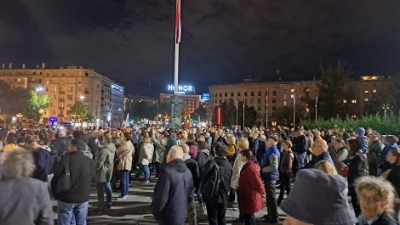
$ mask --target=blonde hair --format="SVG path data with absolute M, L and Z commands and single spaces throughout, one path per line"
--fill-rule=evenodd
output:
M 322 160 L 320 161 L 316 164 L 314 168 L 324 172 L 331 175 L 338 175 L 338 173 L 336 169 L 333 164 L 332 164 L 326 160 Z
M 385 212 L 393 216 L 394 214 L 393 204 L 395 197 L 395 190 L 391 183 L 380 177 L 368 176 L 362 176 L 355 181 L 355 190 L 357 194 L 358 197 L 364 189 L 376 191 L 379 199 L 383 200 L 386 204 L 385 208 Z
M 234 135 L 230 134 L 229 133 L 226 137 L 226 141 L 229 145 L 233 145 L 236 144 L 236 139 Z
M 248 139 L 244 137 L 240 137 L 238 140 L 238 148 L 242 150 L 243 149 L 248 149 L 249 147 L 249 143 Z
M 35 166 L 33 162 L 33 158 L 32 153 L 24 149 L 20 148 L 18 149 L 13 151 L 9 153 L 7 153 L 6 157 L 3 163 L 2 164 L 2 176 L 10 178 L 19 178 L 28 177 L 31 175 L 35 168 Z

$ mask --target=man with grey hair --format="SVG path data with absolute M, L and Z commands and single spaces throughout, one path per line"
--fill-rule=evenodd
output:
M 159 177 L 154 190 L 154 196 L 151 205 L 152 212 L 156 219 L 160 225 L 183 225 L 186 221 L 189 202 L 191 202 L 193 198 L 193 192 L 194 186 L 192 178 L 192 174 L 183 160 L 184 153 L 182 147 L 174 145 L 171 148 L 168 153 L 165 166 L 160 169 Z
M 325 160 L 329 162 L 333 165 L 334 165 L 333 161 L 328 151 L 328 146 L 327 142 L 323 139 L 316 139 L 313 144 L 312 149 L 312 153 L 314 156 L 312 160 L 309 163 L 308 162 L 304 168 L 314 168 L 317 163 L 323 160 Z
M 277 223 L 279 218 L 278 219 L 278 214 L 276 192 L 275 187 L 276 181 L 279 175 L 278 170 L 280 158 L 280 152 L 277 147 L 277 137 L 273 135 L 270 135 L 267 140 L 266 144 L 267 148 L 261 159 L 260 166 L 261 170 L 261 176 L 264 181 L 266 194 L 268 215 L 265 216 L 266 221 L 270 223 Z

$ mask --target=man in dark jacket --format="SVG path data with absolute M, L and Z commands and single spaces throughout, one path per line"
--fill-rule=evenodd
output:
M 297 160 L 297 168 L 298 170 L 302 169 L 305 165 L 305 160 L 307 156 L 307 152 L 308 142 L 306 137 L 304 134 L 304 130 L 301 128 L 299 128 L 296 132 L 293 141 L 293 145 L 292 149 L 294 153 Z
M 51 186 L 52 192 L 58 201 L 58 225 L 71 225 L 71 220 L 75 219 L 76 224 L 86 224 L 88 209 L 89 203 L 88 205 L 91 184 L 94 172 L 94 167 L 92 161 L 81 152 L 85 150 L 86 145 L 83 140 L 73 139 L 68 149 L 68 153 L 63 157 L 55 169 L 54 176 L 51 182 Z M 66 159 L 69 163 L 71 188 L 67 191 L 59 193 L 57 191 L 57 183 L 65 174 Z
M 334 163 L 328 151 L 328 146 L 327 142 L 323 139 L 317 139 L 313 144 L 312 148 L 313 154 L 313 158 L 309 163 L 308 162 L 304 168 L 314 168 L 317 163 L 323 160 L 325 160 L 334 165 Z
M 185 163 L 182 159 L 184 154 L 182 148 L 179 146 L 172 146 L 168 153 L 167 159 L 166 160 L 167 164 L 161 168 L 158 181 L 157 182 L 154 191 L 154 195 L 151 206 L 152 212 L 156 219 L 160 225 L 181 225 L 185 224 L 187 217 L 187 211 L 189 202 L 191 202 L 193 198 L 193 193 L 194 187 L 191 173 Z
M 201 176 L 201 188 L 210 177 L 209 175 L 213 168 L 215 163 L 217 164 L 220 169 L 220 191 L 217 197 L 211 198 L 203 195 L 203 200 L 205 201 L 207 209 L 208 220 L 210 225 L 225 224 L 225 215 L 227 206 L 229 190 L 230 190 L 230 184 L 232 172 L 232 167 L 230 163 L 226 157 L 228 150 L 227 146 L 221 142 L 214 145 L 215 158 L 214 160 L 210 160 L 204 165 L 203 170 Z

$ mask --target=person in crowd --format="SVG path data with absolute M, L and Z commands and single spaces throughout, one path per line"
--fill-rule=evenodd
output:
M 369 135 L 371 144 L 369 147 L 369 150 L 367 156 L 368 163 L 369 169 L 369 175 L 376 176 L 378 176 L 378 167 L 379 157 L 381 153 L 385 146 L 384 145 L 380 140 L 381 136 L 377 131 L 371 131 L 373 132 Z
M 123 134 L 121 133 L 122 134 L 118 137 L 121 142 L 120 142 L 115 154 L 117 155 L 117 165 L 116 167 L 119 172 L 120 177 L 121 181 L 120 183 L 121 185 L 121 194 L 118 199 L 127 199 L 128 197 L 129 183 L 129 174 L 132 168 L 132 164 L 134 148 L 133 144 L 129 141 L 129 142 L 124 140 L 125 138 Z
M 193 134 L 189 134 L 187 139 L 188 139 L 186 143 L 189 146 L 190 150 L 189 153 L 192 159 L 196 160 L 198 153 L 199 148 L 198 144 L 195 140 L 195 137 L 197 137 Z M 180 143 L 183 144 L 186 142 L 182 142 L 184 143 Z
M 333 161 L 337 171 L 340 175 L 344 175 L 343 172 L 344 168 L 348 166 L 343 162 L 343 161 L 347 159 L 348 155 L 349 154 L 345 143 L 343 139 L 339 138 L 335 138 L 331 143 L 334 149 L 333 153 L 332 158 Z
M 369 150 L 369 144 L 368 146 L 369 141 L 367 137 L 365 135 L 365 129 L 362 127 L 360 127 L 354 130 L 354 135 L 358 144 L 360 145 L 360 149 L 363 154 L 367 155 L 367 154 Z
M 51 182 L 51 188 L 54 196 L 58 201 L 57 207 L 58 209 L 58 225 L 69 225 L 74 221 L 76 225 L 86 225 L 89 203 L 90 189 L 94 172 L 94 167 L 92 161 L 83 154 L 86 144 L 81 139 L 72 139 L 68 149 L 68 153 L 61 159 L 60 163 L 58 163 L 54 173 L 54 176 Z M 58 192 L 57 188 L 59 180 L 65 175 L 66 162 L 69 162 L 70 178 L 71 187 L 68 191 L 62 192 Z
M 214 145 L 217 141 L 218 142 L 222 143 L 228 146 L 228 144 L 226 140 L 225 133 L 225 131 L 221 128 L 219 128 L 216 135 L 215 136 L 214 141 Z
M 151 206 L 152 213 L 160 225 L 184 225 L 186 222 L 189 202 L 191 202 L 193 198 L 193 190 L 194 188 L 192 176 L 190 171 L 183 160 L 182 161 L 184 153 L 181 147 L 176 145 L 171 147 L 170 151 L 168 153 L 165 166 L 161 168 L 158 180 L 154 189 L 154 194 Z
M 247 138 L 245 137 L 240 137 L 238 140 L 238 145 L 239 151 L 238 156 L 234 162 L 233 167 L 230 186 L 236 193 L 238 197 L 238 202 L 239 208 L 240 210 L 240 201 L 239 194 L 240 196 L 239 187 L 239 180 L 244 163 L 244 162 L 241 157 L 241 151 L 245 150 L 249 150 L 249 142 Z M 244 219 L 242 214 L 240 212 L 239 219 L 239 220 L 243 221 Z
M 199 144 L 199 149 L 200 149 L 197 156 L 196 160 L 199 166 L 199 170 L 200 174 L 202 173 L 202 169 L 206 162 L 211 158 L 210 153 L 208 146 L 208 143 L 205 141 L 200 141 Z
M 212 142 L 213 144 L 212 139 L 212 138 L 210 134 L 210 132 L 205 132 L 204 135 L 205 140 L 207 143 L 209 151 L 210 150 L 212 146 Z
M 315 168 L 315 164 L 322 160 L 326 160 L 334 165 L 333 161 L 328 151 L 328 146 L 327 142 L 323 139 L 316 139 L 313 144 L 313 148 L 312 150 L 314 158 L 308 163 L 306 164 L 305 168 Z
M 292 170 L 294 159 L 294 155 L 291 149 L 292 147 L 292 142 L 289 140 L 285 140 L 287 141 L 282 142 L 282 148 L 283 148 L 280 166 L 279 170 L 280 172 L 280 179 L 281 183 L 280 188 L 280 193 L 277 202 L 278 205 L 280 205 L 283 199 L 285 191 L 287 195 L 289 195 L 291 188 L 291 180 L 293 175 Z
M 275 187 L 276 181 L 278 177 L 278 170 L 280 158 L 280 153 L 277 147 L 277 138 L 273 135 L 269 135 L 267 142 L 267 149 L 262 158 L 260 162 L 261 172 L 262 179 L 264 180 L 266 195 L 268 215 L 265 216 L 266 221 L 270 223 L 278 223 L 278 215 L 276 194 Z
M 372 176 L 365 176 L 358 179 L 355 184 L 355 188 L 359 201 L 361 210 L 361 214 L 358 218 L 358 225 L 362 225 L 366 224 L 373 225 L 398 225 L 399 223 L 393 219 L 394 213 L 393 208 L 393 204 L 395 196 L 395 192 L 393 186 L 387 181 L 381 178 L 377 178 Z
M 24 149 L 16 149 L 9 153 L 7 157 L 1 165 L 0 194 L 0 203 L 2 206 L 0 212 L 0 224 L 4 225 L 27 224 L 32 224 L 49 225 L 53 224 L 53 219 L 52 205 L 47 187 L 45 183 L 30 177 L 35 168 L 33 161 L 32 154 Z
M 5 159 L 9 153 L 20 148 L 17 143 L 17 141 L 18 137 L 16 133 L 12 132 L 9 132 L 6 137 L 5 142 L 5 146 L 4 144 L 1 150 L 0 161 L 0 163 L 5 160 Z
M 355 180 L 360 177 L 367 175 L 368 168 L 368 164 L 364 154 L 363 154 L 359 144 L 357 140 L 353 139 L 349 140 L 349 154 L 348 158 L 344 161 L 348 166 L 349 170 L 347 178 L 353 207 L 356 216 L 359 216 L 360 212 L 360 207 L 355 190 Z
M 154 151 L 154 146 L 150 137 L 145 137 L 141 146 L 140 154 L 139 159 L 141 163 L 145 177 L 144 180 L 144 184 L 146 184 L 146 185 L 150 183 L 150 170 L 149 166 L 152 162 Z
M 179 134 L 179 139 L 177 141 L 178 144 L 185 143 L 188 141 L 188 136 L 189 134 L 187 130 L 185 129 L 186 130 L 182 130 Z
M 228 152 L 227 157 L 228 161 L 230 161 L 232 165 L 235 161 L 237 156 L 238 150 L 236 143 L 236 137 L 232 134 L 228 134 L 225 139 L 228 147 Z
M 239 183 L 239 187 L 240 187 L 238 196 L 240 213 L 243 215 L 245 225 L 255 225 L 255 218 L 254 213 L 259 211 L 264 208 L 263 196 L 265 196 L 265 190 L 264 186 L 260 177 L 260 168 L 258 164 L 253 161 L 253 154 L 251 150 L 247 149 L 243 149 L 239 155 L 240 159 L 244 165 L 240 173 Z M 245 141 L 249 141 L 248 140 L 244 138 Z
M 168 152 L 172 146 L 177 145 L 176 134 L 175 132 L 170 132 L 167 142 L 167 147 L 166 145 L 167 154 Z
M 259 138 L 258 134 L 252 131 L 250 131 L 248 135 L 249 149 L 253 152 L 253 156 L 256 156 L 258 151 L 260 138 Z M 257 160 L 256 157 L 254 157 L 254 160 Z
M 315 170 L 316 169 L 320 170 L 328 174 L 333 175 L 338 175 L 338 173 L 334 165 L 329 162 L 325 160 L 321 160 L 323 161 L 319 161 L 315 166 Z
M 73 133 L 73 137 L 74 139 L 78 139 L 84 141 L 85 145 L 85 149 L 82 151 L 84 155 L 91 159 L 93 159 L 93 155 L 90 148 L 87 143 L 86 141 L 85 143 L 85 133 L 84 135 L 83 131 L 79 130 L 75 130 Z
M 387 170 L 392 166 L 386 161 L 386 157 L 388 153 L 391 149 L 400 149 L 399 145 L 397 144 L 399 140 L 396 136 L 392 135 L 387 135 L 385 138 L 384 142 L 385 146 L 381 153 L 379 157 L 378 167 L 378 174 L 384 173 Z
M 102 139 L 103 139 L 103 145 L 99 145 L 98 151 L 95 158 L 94 162 L 95 166 L 95 175 L 96 187 L 97 191 L 98 203 L 97 210 L 100 211 L 106 208 L 111 208 L 112 204 L 112 191 L 110 181 L 111 181 L 114 164 L 114 156 L 116 151 L 116 147 L 112 141 L 112 136 L 109 134 L 105 134 Z M 106 204 L 104 201 L 104 191 L 106 194 Z
M 40 145 L 35 141 L 31 139 L 26 142 L 27 150 L 31 151 L 33 155 L 35 167 L 35 169 L 32 174 L 32 177 L 41 181 L 46 182 L 48 181 L 48 174 L 49 170 L 48 166 L 50 162 L 50 152 L 42 148 L 42 146 Z
M 200 182 L 200 178 L 199 167 L 197 163 L 194 159 L 191 158 L 190 153 L 190 147 L 186 144 L 181 144 L 180 146 L 182 149 L 184 153 L 183 160 L 187 166 L 191 173 L 193 181 L 195 193 L 199 192 Z M 189 225 L 193 225 L 197 224 L 196 206 L 195 204 L 194 197 L 189 203 L 188 207 L 189 221 Z M 203 201 L 199 199 L 200 203 Z
M 281 203 L 280 208 L 288 215 L 283 223 L 285 225 L 308 225 L 312 224 L 327 225 L 354 225 L 357 221 L 357 220 L 348 203 L 347 196 L 348 191 L 346 180 L 341 176 L 331 175 L 316 169 L 305 169 L 298 172 L 294 185 L 289 196 Z
M 293 140 L 293 151 L 297 160 L 297 170 L 299 170 L 305 167 L 306 163 L 307 152 L 308 144 L 307 138 L 304 134 L 304 130 L 301 128 L 295 132 L 295 136 Z
M 226 145 L 221 142 L 213 145 L 214 151 L 215 152 L 214 159 L 211 159 L 204 165 L 202 174 L 201 175 L 201 185 L 203 193 L 203 199 L 206 203 L 208 220 L 210 225 L 225 225 L 226 223 L 225 217 L 228 199 L 228 196 L 230 188 L 230 184 L 232 172 L 232 167 L 226 157 L 228 150 Z M 220 176 L 219 177 L 219 187 L 218 191 L 217 196 L 208 196 L 204 194 L 205 185 L 209 182 L 212 177 L 210 175 L 216 167 L 215 168 L 215 163 L 219 169 Z
M 265 154 L 267 147 L 266 140 L 267 142 L 267 137 L 265 135 L 261 135 L 259 139 L 258 145 L 256 146 L 258 146 L 255 154 L 255 160 L 260 163 L 264 154 Z
M 151 135 L 151 139 L 154 145 L 153 162 L 156 170 L 156 174 L 155 177 L 158 177 L 161 163 L 165 163 L 167 153 L 166 148 L 166 143 L 164 135 L 159 133 L 160 132 L 154 132 L 152 136 Z
M 390 169 L 386 170 L 382 175 L 382 177 L 386 178 L 393 186 L 395 189 L 397 196 L 399 196 L 400 190 L 400 150 L 398 149 L 390 149 L 388 153 L 386 159 L 391 166 Z

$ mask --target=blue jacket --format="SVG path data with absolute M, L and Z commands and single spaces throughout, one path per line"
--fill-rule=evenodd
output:
M 151 205 L 152 214 L 154 215 L 157 221 L 161 221 L 165 224 L 184 224 L 187 218 L 188 203 L 193 197 L 194 184 L 193 183 L 192 175 L 185 162 L 179 159 L 176 159 L 162 167 L 160 171 L 159 177 L 154 190 L 154 196 Z
M 280 153 L 276 145 L 272 147 L 268 148 L 267 149 L 262 158 L 260 164 L 262 169 L 265 170 L 265 168 L 271 166 L 271 158 L 274 153 L 277 157 L 277 162 L 276 168 L 269 172 L 263 172 L 261 173 L 261 177 L 265 180 L 270 180 L 272 181 L 277 179 L 279 175 L 278 169 L 278 165 L 280 160 Z
M 360 150 L 361 150 L 363 154 L 367 154 L 369 150 L 368 139 L 364 136 L 358 136 L 356 139 L 357 142 L 360 146 Z
M 329 162 L 333 165 L 334 165 L 333 161 L 329 153 L 330 152 L 324 151 L 321 155 L 317 156 L 313 156 L 312 160 L 308 163 L 306 164 L 304 168 L 314 168 L 317 163 L 323 160 L 325 160 Z

